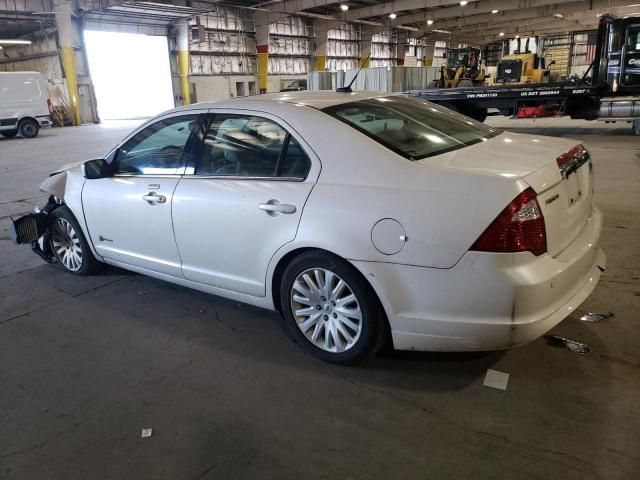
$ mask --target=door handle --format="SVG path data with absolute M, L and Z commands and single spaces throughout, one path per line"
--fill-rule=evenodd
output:
M 151 205 L 153 205 L 159 203 L 165 203 L 166 201 L 166 197 L 162 195 L 159 195 L 154 192 L 150 192 L 146 195 L 142 195 L 142 199 L 146 201 Z
M 264 211 L 271 215 L 278 214 L 278 213 L 285 214 L 294 214 L 297 210 L 294 205 L 286 204 L 280 204 L 280 202 L 276 200 L 270 200 L 266 203 L 263 203 L 258 205 L 259 208 Z

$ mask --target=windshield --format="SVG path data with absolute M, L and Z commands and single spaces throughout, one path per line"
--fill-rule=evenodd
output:
M 411 160 L 417 160 L 459 149 L 493 137 L 502 132 L 498 129 L 490 128 L 469 118 L 460 115 L 450 110 L 422 100 L 398 95 L 363 100 L 336 105 L 323 109 L 323 111 L 364 133 L 377 142 Z

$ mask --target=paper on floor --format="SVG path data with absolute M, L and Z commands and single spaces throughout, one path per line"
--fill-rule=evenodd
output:
M 483 385 L 489 387 L 504 390 L 506 390 L 509 377 L 508 373 L 498 371 L 490 369 L 488 369 L 484 380 Z

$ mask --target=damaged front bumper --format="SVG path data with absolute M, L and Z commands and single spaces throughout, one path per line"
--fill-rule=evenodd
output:
M 53 195 L 50 196 L 46 205 L 41 209 L 37 207 L 30 213 L 16 219 L 11 218 L 11 238 L 17 245 L 31 245 L 33 251 L 48 263 L 55 263 L 55 258 L 54 253 L 51 247 L 50 236 L 50 216 L 51 212 L 62 205 Z

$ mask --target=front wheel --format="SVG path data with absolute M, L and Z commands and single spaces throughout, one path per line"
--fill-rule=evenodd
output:
M 18 126 L 18 130 L 20 135 L 26 138 L 33 138 L 37 136 L 39 131 L 40 126 L 38 122 L 29 118 L 21 120 Z
M 60 265 L 66 270 L 71 273 L 82 276 L 92 274 L 100 270 L 102 264 L 95 258 L 81 229 L 71 211 L 65 206 L 61 206 L 51 212 L 50 239 L 51 249 Z
M 301 344 L 305 350 L 320 359 L 334 364 L 352 365 L 360 362 L 374 352 L 382 339 L 384 331 L 383 312 L 372 289 L 353 267 L 343 260 L 323 252 L 315 251 L 301 254 L 288 265 L 282 277 L 280 293 L 281 310 L 293 335 Z

